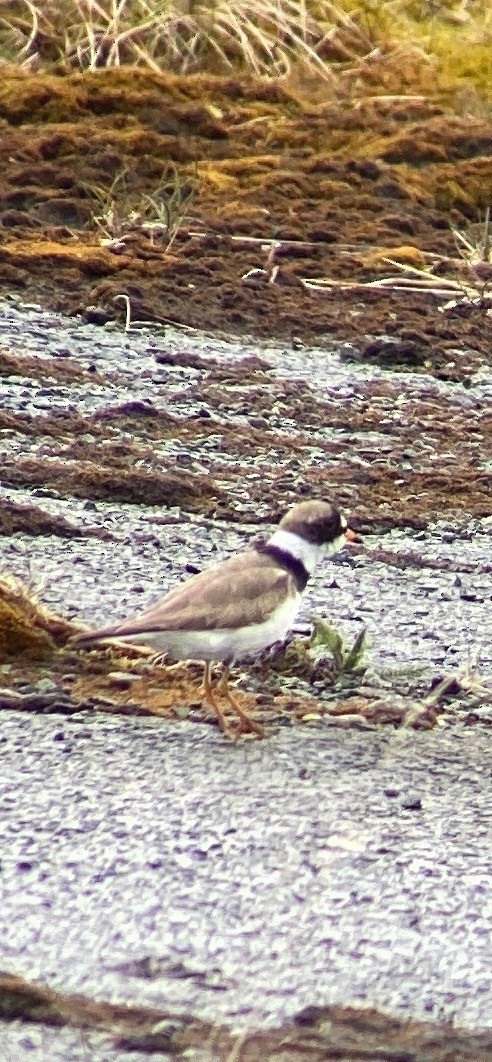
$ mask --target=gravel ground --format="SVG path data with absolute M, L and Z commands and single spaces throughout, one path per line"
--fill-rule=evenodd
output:
M 112 999 L 164 1004 L 245 1027 L 276 1024 L 308 1004 L 335 1001 L 371 1003 L 398 1013 L 483 1027 L 492 1018 L 492 986 L 487 951 L 491 925 L 489 893 L 491 808 L 485 727 L 463 727 L 446 716 L 434 731 L 340 730 L 327 725 L 281 730 L 264 743 L 227 744 L 216 730 L 187 723 L 81 714 L 70 718 L 1 713 L 2 967 L 60 988 Z M 330 616 L 348 637 L 366 624 L 372 637 L 369 664 L 372 683 L 388 684 L 388 674 L 436 677 L 481 653 L 480 674 L 487 680 L 492 672 L 490 592 L 490 521 L 467 517 L 432 522 L 424 532 L 398 528 L 382 536 L 366 536 L 366 554 L 337 557 L 319 572 L 300 621 L 307 621 L 312 609 Z M 80 525 L 111 531 L 111 540 L 12 535 L 2 538 L 3 569 L 32 580 L 45 603 L 89 623 L 99 623 L 140 607 L 185 574 L 187 564 L 202 565 L 237 548 L 258 529 L 250 522 L 233 526 L 176 510 L 164 525 L 160 509 L 58 497 L 52 490 L 7 488 L 3 497 L 35 503 Z M 50 315 L 9 305 L 2 323 L 4 342 L 24 353 L 50 354 L 67 349 L 82 363 L 98 358 L 115 376 L 113 399 L 155 397 L 153 345 L 148 337 L 113 335 Z M 117 1055 L 97 1037 L 12 1025 L 0 1031 L 0 1049 L 8 1062 L 25 1058 L 109 1061 Z M 305 373 L 318 388 L 351 396 L 364 380 L 393 376 L 324 359 L 324 382 L 315 352 L 307 358 L 269 346 L 263 351 L 280 375 Z M 67 388 L 49 387 L 45 396 L 27 380 L 10 381 L 2 396 L 11 408 L 37 413 L 67 404 Z M 459 404 L 471 401 L 465 389 L 414 376 L 400 379 L 401 394 L 412 397 L 421 387 Z M 230 357 L 252 351 L 250 347 L 187 337 L 186 347 Z M 398 556 L 417 551 L 423 563 L 401 569 L 370 556 L 380 544 Z M 106 388 L 76 390 L 71 399 L 76 407 L 90 412 L 109 396 Z M 183 337 L 168 335 L 165 347 L 178 350 Z M 174 376 L 175 397 L 194 370 L 184 371 L 180 384 Z M 476 383 L 485 402 L 491 382 Z M 28 437 L 16 437 L 16 446 L 29 447 Z
M 397 528 L 383 535 L 365 537 L 366 553 L 356 557 L 341 554 L 323 567 L 313 581 L 301 620 L 306 620 L 314 609 L 330 616 L 350 638 L 365 624 L 372 639 L 371 665 L 392 667 L 425 666 L 438 673 L 479 656 L 484 676 L 492 671 L 492 621 L 490 575 L 491 521 L 463 516 L 431 522 L 424 532 Z M 5 568 L 24 579 L 29 579 L 47 605 L 90 624 L 104 623 L 143 607 L 187 574 L 187 565 L 203 566 L 240 547 L 258 531 L 257 523 L 248 523 L 247 506 L 244 524 L 234 525 L 170 509 L 163 518 L 163 508 L 78 499 L 40 486 L 33 488 L 4 488 L 0 496 L 20 502 L 35 502 L 49 513 L 61 515 L 79 527 L 112 532 L 112 540 L 65 540 L 57 537 L 5 536 L 1 541 Z M 156 367 L 155 354 L 158 349 L 234 359 L 256 351 L 259 344 L 242 343 L 166 331 L 165 340 L 147 332 L 115 333 L 11 301 L 3 305 L 0 334 L 10 350 L 43 357 L 64 356 L 82 366 L 92 365 L 104 373 L 104 385 L 82 386 L 80 382 L 40 386 L 39 379 L 9 378 L 1 396 L 7 408 L 38 416 L 57 409 L 89 414 L 109 402 L 115 406 L 127 400 L 150 400 L 164 410 L 171 401 L 173 415 L 189 416 L 195 405 L 188 386 L 197 376 L 197 369 Z M 492 378 L 485 373 L 471 391 L 418 374 L 406 375 L 341 362 L 337 355 L 318 350 L 290 350 L 271 343 L 261 346 L 261 356 L 269 360 L 277 377 L 308 380 L 325 400 L 361 407 L 372 401 L 360 388 L 382 381 L 398 390 L 384 398 L 372 396 L 386 418 L 391 417 L 396 399 L 400 418 L 418 397 L 439 399 L 444 408 L 467 410 L 487 403 L 492 393 Z M 222 464 L 237 469 L 237 458 L 225 448 L 219 433 L 197 446 L 167 439 L 164 454 L 184 463 L 209 460 L 212 473 Z M 388 448 L 388 435 L 375 438 L 372 432 L 346 434 L 327 428 L 324 435 L 356 454 Z M 16 435 L 0 444 L 4 453 L 41 456 L 50 450 L 28 435 Z M 371 557 L 371 550 L 381 545 L 397 557 L 411 550 L 424 563 L 401 570 Z M 306 463 L 327 460 L 312 447 L 305 457 Z M 255 505 L 255 521 L 268 512 L 268 500 Z M 239 425 L 249 419 L 235 408 L 228 418 Z M 241 488 L 236 483 L 235 509 L 241 511 Z M 254 457 L 243 458 L 243 470 L 254 468 Z M 437 445 L 431 434 L 425 445 Z M 284 419 L 283 432 L 293 430 Z M 437 565 L 428 571 L 426 560 Z
M 26 976 L 46 978 L 53 986 L 111 998 L 171 1004 L 244 1025 L 275 1022 L 309 1003 L 365 1001 L 411 1015 L 454 1018 L 458 1024 L 485 1025 L 491 1018 L 491 982 L 488 958 L 491 805 L 488 774 L 479 732 L 382 733 L 332 731 L 281 733 L 271 742 L 233 746 L 207 728 L 151 720 L 36 717 L 2 714 L 3 966 Z
M 461 532 L 454 530 L 452 543 L 443 542 L 445 527 L 438 525 L 425 534 L 394 531 L 382 538 L 365 537 L 368 552 L 382 542 L 395 554 L 417 550 L 424 558 L 439 558 L 473 566 L 472 572 L 411 568 L 400 570 L 366 556 L 337 556 L 324 564 L 312 581 L 298 621 L 308 621 L 312 612 L 329 617 L 349 641 L 365 625 L 372 641 L 367 662 L 376 670 L 427 671 L 430 679 L 479 655 L 481 676 L 492 676 L 492 627 L 490 574 L 483 570 L 490 558 L 490 530 L 477 527 L 473 534 L 471 522 Z M 148 530 L 156 511 L 140 512 L 137 519 L 132 507 L 110 507 L 101 503 L 96 506 L 103 526 L 112 529 L 117 541 L 40 539 L 16 536 L 3 541 L 4 564 L 12 573 L 30 581 L 43 601 L 58 611 L 92 625 L 102 625 L 142 608 L 188 574 L 187 564 L 202 567 L 242 546 L 255 531 L 253 527 L 236 528 L 192 522 Z M 75 506 L 72 502 L 63 508 L 73 518 Z

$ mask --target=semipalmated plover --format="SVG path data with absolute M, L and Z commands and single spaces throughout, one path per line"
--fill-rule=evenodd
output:
M 240 718 L 240 728 L 264 737 L 264 730 L 239 704 L 230 692 L 228 684 L 231 666 L 237 660 L 257 655 L 275 643 L 284 641 L 297 615 L 308 580 L 323 555 L 333 553 L 356 536 L 348 527 L 346 519 L 335 506 L 321 501 L 306 501 L 295 505 L 283 518 L 274 534 L 269 539 L 257 538 L 246 549 L 191 577 L 147 609 L 120 623 L 79 636 L 74 644 L 87 647 L 103 640 L 115 639 L 144 644 L 177 660 L 202 660 L 205 665 L 202 691 L 204 699 L 215 709 L 220 727 L 225 733 L 229 732 L 223 710 L 217 700 L 217 694 L 222 695 Z M 211 662 L 224 662 L 224 668 L 220 681 L 214 690 L 211 680 Z

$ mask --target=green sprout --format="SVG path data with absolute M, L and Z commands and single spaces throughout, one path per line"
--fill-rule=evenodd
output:
M 310 648 L 321 652 L 328 649 L 332 656 L 337 674 L 354 673 L 366 670 L 361 660 L 369 646 L 369 638 L 365 627 L 361 629 L 352 646 L 348 645 L 338 630 L 321 617 L 313 616 L 312 618 L 314 629 L 310 642 Z

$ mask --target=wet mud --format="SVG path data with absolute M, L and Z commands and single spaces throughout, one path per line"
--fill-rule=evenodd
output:
M 316 343 L 340 339 L 348 344 L 347 355 L 365 363 L 428 371 L 445 380 L 467 380 L 490 360 L 492 326 L 487 295 L 492 273 L 491 264 L 464 250 L 453 229 L 478 248 L 485 210 L 492 200 L 492 130 L 487 106 L 453 97 L 427 79 L 424 97 L 391 95 L 391 77 L 384 95 L 374 96 L 368 75 L 367 94 L 324 88 L 325 97 L 244 77 L 179 76 L 127 69 L 29 77 L 6 67 L 0 92 L 0 145 L 3 162 L 0 183 L 0 279 L 5 287 L 58 309 L 87 315 L 88 321 L 124 320 L 126 295 L 133 320 L 169 321 L 195 328 Z M 407 290 L 424 269 L 435 290 Z M 377 290 L 365 285 L 396 275 L 390 287 Z

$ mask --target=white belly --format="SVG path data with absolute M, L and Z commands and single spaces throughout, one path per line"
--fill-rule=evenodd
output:
M 238 659 L 257 654 L 276 642 L 284 640 L 298 613 L 302 599 L 300 594 L 296 594 L 281 605 L 265 622 L 240 628 L 220 628 L 202 631 L 174 631 L 164 630 L 129 636 L 126 640 L 147 645 L 178 660 L 220 661 Z

